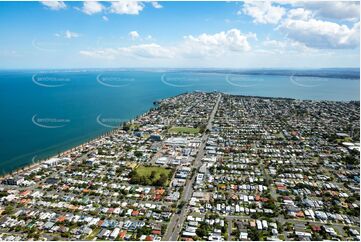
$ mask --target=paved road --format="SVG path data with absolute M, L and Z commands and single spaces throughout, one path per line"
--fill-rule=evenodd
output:
M 232 219 L 227 219 L 228 221 L 228 239 L 226 240 L 230 241 L 231 239 L 232 227 L 232 223 L 233 225 Z
M 168 225 L 167 231 L 163 237 L 163 240 L 168 241 L 177 241 L 187 214 L 188 212 L 188 203 L 192 195 L 193 191 L 193 184 L 196 178 L 197 172 L 193 176 L 186 184 L 181 201 L 187 202 L 186 203 L 181 210 L 180 214 L 174 214 L 171 219 Z M 193 169 L 194 167 L 197 171 L 201 165 L 201 161 L 204 155 L 205 151 L 204 149 L 208 138 L 208 133 L 204 132 L 201 140 L 202 140 L 201 144 L 198 149 L 198 152 L 193 164 Z M 218 98 L 214 107 L 210 115 L 206 128 L 210 130 L 212 127 L 212 123 L 217 110 L 218 110 L 219 103 L 221 99 L 221 94 L 219 94 Z

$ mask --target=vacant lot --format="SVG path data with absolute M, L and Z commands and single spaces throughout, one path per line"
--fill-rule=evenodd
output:
M 173 126 L 175 127 L 170 128 L 168 132 L 171 133 L 180 133 L 195 134 L 199 133 L 200 129 L 199 128 L 185 127 Z

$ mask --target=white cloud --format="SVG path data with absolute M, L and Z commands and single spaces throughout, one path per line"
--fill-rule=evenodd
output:
M 107 49 L 95 50 L 81 50 L 79 53 L 84 56 L 89 57 L 104 59 L 112 60 L 115 59 L 118 54 L 118 52 L 116 49 L 108 48 Z
M 232 29 L 225 32 L 224 31 L 212 35 L 210 34 L 205 34 L 205 33 L 195 37 L 191 35 L 183 37 L 185 40 L 183 44 L 179 47 L 179 51 L 184 55 L 190 57 L 218 56 L 226 53 L 227 52 L 239 52 L 250 51 L 251 47 L 248 41 L 248 38 L 254 38 L 256 35 L 245 35 L 241 33 L 238 29 Z
M 80 56 L 85 56 L 84 61 L 89 61 L 98 65 L 105 62 L 105 66 L 112 65 L 117 66 L 121 64 L 128 66 L 139 67 L 143 66 L 156 67 L 164 66 L 185 67 L 240 67 L 249 68 L 257 66 L 266 68 L 271 67 L 281 67 L 286 65 L 288 67 L 323 67 L 339 65 L 340 66 L 354 66 L 359 64 L 359 56 L 353 49 L 345 50 L 329 50 L 314 44 L 315 46 L 309 44 L 308 40 L 299 38 L 296 41 L 295 36 L 288 35 L 285 39 L 272 39 L 268 38 L 264 41 L 255 43 L 249 40 L 257 38 L 253 33 L 243 34 L 237 29 L 230 30 L 216 33 L 184 36 L 184 39 L 173 45 L 161 45 L 154 42 L 149 44 L 139 44 L 127 46 L 118 46 L 111 48 L 85 49 L 79 52 Z M 309 22 L 313 20 L 286 19 L 290 21 Z M 357 25 L 350 29 L 357 31 Z M 322 38 L 326 38 L 324 33 L 320 33 Z M 288 29 L 282 29 L 283 32 Z M 105 61 L 99 61 L 100 58 Z
M 136 31 L 130 31 L 132 32 L 128 32 L 130 33 L 128 34 L 132 40 L 134 40 L 140 37 L 139 33 Z
M 157 2 L 156 1 L 152 1 L 151 3 L 154 8 L 158 9 L 163 8 L 163 6 Z
M 184 40 L 180 43 L 174 46 L 165 47 L 154 43 L 148 44 L 133 45 L 128 47 L 115 48 L 92 51 L 83 51 L 81 54 L 89 56 L 100 57 L 104 58 L 104 55 L 108 55 L 112 57 L 125 55 L 146 58 L 160 58 L 181 57 L 200 58 L 212 56 L 219 56 L 231 53 L 235 54 L 249 51 L 251 47 L 247 39 L 256 39 L 256 35 L 252 33 L 247 34 L 243 34 L 237 29 L 232 29 L 230 30 L 221 32 L 214 34 L 206 34 L 206 33 L 196 36 L 188 35 L 190 36 L 184 36 Z M 133 31 L 129 33 L 130 36 L 137 36 L 137 32 Z
M 353 27 L 348 27 L 348 26 L 326 21 L 313 19 L 306 20 L 298 19 L 287 19 L 282 22 L 278 28 L 287 35 L 287 37 L 296 41 L 303 43 L 307 46 L 312 48 L 329 49 L 355 48 L 359 46 L 360 24 L 356 23 Z
M 79 10 L 89 15 L 100 13 L 104 11 L 108 12 L 106 13 L 121 14 L 137 15 L 145 8 L 144 4 L 140 1 L 135 1 L 124 0 L 120 1 L 116 1 L 112 2 L 108 8 L 99 2 L 95 1 L 91 1 L 85 2 L 84 1 L 83 6 L 81 9 L 77 8 Z M 151 2 L 152 6 L 155 8 L 162 8 L 162 4 L 161 6 L 158 2 Z M 106 15 L 102 18 L 106 21 L 108 21 Z
M 243 13 L 252 17 L 254 23 L 271 24 L 277 24 L 282 18 L 285 15 L 286 11 L 284 7 L 278 6 L 273 5 L 271 2 L 245 2 L 243 6 L 242 12 L 240 11 L 237 13 L 239 14 Z
M 76 38 L 80 36 L 78 33 L 72 32 L 68 30 L 65 31 L 65 36 L 67 39 Z
M 97 13 L 99 13 L 103 11 L 104 10 L 104 6 L 100 3 L 95 1 L 88 1 L 83 3 L 82 11 L 87 14 L 90 15 Z
M 149 44 L 134 45 L 129 47 L 119 49 L 121 53 L 128 54 L 135 56 L 146 58 L 168 58 L 173 57 L 173 53 L 171 49 L 167 48 L 165 48 L 157 44 L 153 43 Z
M 133 45 L 128 47 L 116 48 L 111 48 L 96 50 L 86 50 L 80 51 L 80 54 L 84 56 L 99 58 L 106 59 L 114 59 L 121 56 L 126 56 L 146 58 L 170 58 L 174 56 L 174 54 L 172 50 L 161 46 L 152 42 L 151 44 L 147 44 Z
M 138 15 L 143 9 L 144 7 L 143 3 L 139 2 L 131 1 L 120 1 L 118 2 L 111 2 L 110 11 L 111 13 L 120 14 Z
M 297 9 L 292 9 L 288 11 L 287 16 L 288 18 L 292 19 L 307 20 L 311 18 L 312 16 L 312 12 L 303 8 L 295 8 Z
M 80 34 L 75 32 L 72 32 L 68 30 L 64 31 L 66 32 L 58 33 L 56 33 L 55 36 L 60 37 L 61 37 L 69 39 L 76 38 L 80 36 Z
M 340 19 L 356 21 L 360 19 L 360 3 L 357 1 L 322 1 L 317 2 L 309 1 L 308 2 L 294 3 L 297 4 L 313 11 L 315 15 L 320 17 L 334 19 Z
M 358 21 L 360 18 L 360 5 L 359 1 L 301 1 L 286 1 L 278 0 L 277 3 L 283 5 L 289 5 L 293 7 L 297 7 L 306 9 L 312 11 L 313 15 L 317 17 L 329 19 L 345 20 L 352 21 Z
M 59 10 L 64 9 L 66 8 L 66 4 L 62 1 L 41 1 L 42 4 L 49 8 L 53 10 Z
M 305 45 L 305 44 L 292 40 L 288 39 L 284 40 L 276 40 L 267 38 L 266 40 L 262 42 L 262 44 L 269 52 L 274 54 L 277 53 L 281 54 L 290 53 L 303 53 L 301 54 L 308 53 L 313 53 L 317 52 L 317 49 L 310 48 Z
M 104 21 L 108 21 L 109 20 L 107 16 L 102 16 L 102 18 Z

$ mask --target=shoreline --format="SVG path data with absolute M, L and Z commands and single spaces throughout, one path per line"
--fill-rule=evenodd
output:
M 0 179 L 6 179 L 13 176 L 20 175 L 17 173 L 22 173 L 32 169 L 35 169 L 41 165 L 41 163 L 52 158 L 56 158 L 67 155 L 71 152 L 81 148 L 84 146 L 89 144 L 89 143 L 101 138 L 112 133 L 121 128 L 121 126 L 118 128 L 114 128 L 102 134 L 90 139 L 89 141 L 80 144 L 67 149 L 55 155 L 52 155 L 47 158 L 41 159 L 32 163 L 23 166 L 15 169 L 4 174 L 0 175 Z M 135 119 L 130 119 L 132 120 L 126 121 L 129 122 Z
M 112 240 L 119 237 L 142 241 L 150 235 L 153 240 L 173 241 L 190 239 L 199 240 L 197 233 L 184 233 L 186 228 L 202 229 L 202 221 L 219 234 L 221 240 L 238 241 L 239 236 L 231 233 L 239 224 L 251 232 L 252 228 L 274 234 L 269 228 L 276 229 L 299 223 L 302 230 L 308 226 L 316 226 L 343 231 L 352 228 L 359 229 L 358 194 L 347 196 L 357 190 L 357 178 L 341 174 L 359 174 L 357 170 L 359 158 L 355 150 L 359 152 L 359 129 L 354 132 L 354 127 L 359 127 L 359 106 L 355 103 L 316 102 L 225 94 L 214 91 L 210 92 L 190 92 L 157 100 L 154 107 L 143 113 L 116 126 L 92 139 L 60 152 L 50 160 L 37 162 L 13 173 L 15 177 L 1 180 L 2 204 L 4 208 L 5 239 L 19 235 L 18 240 L 34 239 L 47 240 Z M 306 197 L 300 198 L 310 202 L 298 207 L 303 216 L 289 216 L 280 220 L 279 216 L 289 212 L 289 207 L 284 205 L 300 201 L 297 197 L 301 189 L 308 189 Z M 317 203 L 312 197 L 323 196 L 321 200 L 344 196 L 345 211 L 331 211 L 333 204 L 312 205 Z M 219 230 L 219 226 L 228 225 L 228 234 Z M 280 240 L 295 237 L 286 233 L 285 237 L 271 237 Z M 34 220 L 38 221 L 34 230 L 27 229 L 34 224 Z M 293 200 L 284 200 L 287 191 Z M 346 179 L 340 187 L 339 177 Z
M 30 163 L 24 165 L 13 170 L 0 175 L 0 179 L 5 179 L 10 177 L 19 175 L 19 173 L 25 172 L 32 169 L 36 169 L 42 162 L 50 159 L 68 155 L 71 152 L 81 148 L 89 143 L 101 138 L 114 132 L 123 127 L 119 123 L 119 127 L 110 129 L 110 130 L 102 134 L 89 139 L 87 142 L 74 146 L 63 151 L 55 155 L 51 155 L 46 158 L 43 158 L 37 161 Z M 153 108 L 158 105 L 161 101 L 166 99 L 175 97 L 189 93 L 194 93 L 198 92 L 203 93 L 220 93 L 226 95 L 244 97 L 258 98 L 265 99 L 277 99 L 293 101 L 301 100 L 302 101 L 325 102 L 341 103 L 360 102 L 360 100 L 339 101 L 327 100 L 320 100 L 300 99 L 283 97 L 279 97 L 257 96 L 249 95 L 235 94 L 217 91 L 193 91 L 189 92 L 186 92 L 176 95 L 168 97 L 162 99 L 158 99 L 153 101 L 153 106 L 144 113 L 133 118 L 126 122 L 132 122 L 136 120 L 136 119 L 145 115 Z
M 104 135 L 102 135 L 94 138 L 89 141 L 65 150 L 63 152 L 59 153 L 56 155 L 49 156 L 48 158 L 38 160 L 33 163 L 20 167 L 12 171 L 8 172 L 5 174 L 0 176 L 0 179 L 5 179 L 9 177 L 10 176 L 14 176 L 18 175 L 19 172 L 26 172 L 26 171 L 31 169 L 35 169 L 39 166 L 40 166 L 42 162 L 47 160 L 53 158 L 59 157 L 65 155 L 70 152 L 80 148 L 85 145 L 92 141 L 102 137 Z
M 75 151 L 92 142 L 105 136 L 109 135 L 114 132 L 122 128 L 122 124 L 120 122 L 119 127 L 115 128 L 111 128 L 109 131 L 105 132 L 102 134 L 89 139 L 87 142 L 84 142 L 80 144 L 67 149 L 55 155 L 51 155 L 48 157 L 25 165 L 17 168 L 4 174 L 0 175 L 0 180 L 9 178 L 10 177 L 19 175 L 19 173 L 22 173 L 32 169 L 36 169 L 37 167 L 41 165 L 41 163 L 52 158 L 57 158 L 59 157 L 68 155 L 69 152 Z M 151 109 L 157 106 L 159 102 L 160 102 L 166 98 L 162 99 L 159 99 L 154 101 L 152 107 L 150 108 L 145 112 L 130 119 L 126 121 L 126 123 L 130 122 L 134 122 L 136 119 L 145 115 L 151 111 Z M 178 94 L 181 95 L 183 94 Z

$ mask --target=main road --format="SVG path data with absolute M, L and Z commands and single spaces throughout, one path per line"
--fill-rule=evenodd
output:
M 196 178 L 197 172 L 195 172 L 191 179 L 187 181 L 186 185 L 184 189 L 183 195 L 180 201 L 186 204 L 181 208 L 181 212 L 178 214 L 174 214 L 169 222 L 168 227 L 164 236 L 163 237 L 163 241 L 177 241 L 188 212 L 188 204 L 190 199 L 193 192 L 193 184 Z M 222 96 L 223 95 L 219 94 L 217 100 L 211 113 L 209 117 L 205 132 L 203 134 L 201 143 L 198 149 L 197 155 L 194 161 L 192 166 L 196 171 L 200 168 L 202 159 L 204 156 L 205 150 L 205 146 L 208 138 L 208 134 L 207 130 L 211 130 L 213 121 L 219 105 Z

